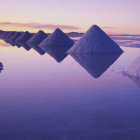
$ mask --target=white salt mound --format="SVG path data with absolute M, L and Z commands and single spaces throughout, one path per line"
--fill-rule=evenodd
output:
M 20 45 L 15 42 L 15 40 L 24 32 L 16 32 L 13 34 L 14 35 L 9 38 L 9 42 L 14 45 L 18 46 Z
M 96 25 L 93 25 L 81 38 L 78 42 L 76 42 L 74 46 L 67 51 L 67 53 L 72 54 L 97 54 L 104 53 L 102 54 L 107 53 L 122 53 L 123 51 L 107 34 L 101 29 Z
M 40 30 L 39 32 L 35 34 L 27 41 L 27 45 L 28 45 L 35 50 L 40 54 L 42 55 L 46 53 L 38 46 L 44 39 L 48 37 L 48 35 L 42 31 Z
M 41 43 L 47 36 L 48 38 L 48 35 L 42 31 L 40 29 L 40 31 L 32 36 L 27 42 L 28 45 L 37 45 Z
M 16 32 L 12 31 L 8 33 L 6 37 L 5 35 L 4 41 L 8 43 L 10 43 L 9 40 L 10 37 L 14 35 L 14 33 Z
M 30 47 L 25 43 L 34 35 L 32 34 L 27 31 L 23 33 L 15 40 L 16 43 L 22 46 L 27 50 L 30 50 L 32 48 Z
M 66 48 L 68 50 L 74 43 L 75 42 L 71 39 L 63 32 L 59 29 L 57 28 L 56 30 L 45 39 L 39 44 L 39 47 L 45 51 L 48 49 L 46 48 L 53 47 L 62 48 Z
M 2 40 L 3 38 L 3 40 L 9 35 L 10 31 L 6 31 L 1 37 Z
M 2 38 L 5 33 L 5 31 L 0 30 L 0 39 L 2 39 Z
M 27 31 L 25 32 L 20 36 L 16 39 L 16 42 L 21 45 L 26 43 L 32 36 L 32 34 Z

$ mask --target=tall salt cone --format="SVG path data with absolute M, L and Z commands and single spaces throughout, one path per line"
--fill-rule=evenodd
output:
M 28 45 L 35 50 L 40 54 L 43 55 L 45 52 L 38 46 L 44 39 L 48 37 L 48 35 L 42 31 L 40 30 L 39 32 L 35 34 L 27 41 L 27 45 Z
M 9 38 L 13 36 L 15 33 L 14 31 L 10 31 L 7 35 L 6 37 L 5 35 L 5 38 L 3 40 L 8 43 L 10 43 L 9 40 Z M 11 43 L 11 45 L 12 45 L 12 44 Z
M 15 40 L 15 42 L 23 47 L 27 50 L 30 50 L 32 48 L 30 47 L 25 43 L 33 36 L 33 34 L 28 32 L 27 30 L 26 32 L 25 32 Z
M 4 33 L 1 38 L 1 39 L 5 40 L 3 39 L 6 39 L 7 35 L 8 37 L 10 33 L 11 34 L 12 31 L 8 31 L 4 32 Z
M 72 54 L 98 54 L 115 53 L 122 53 L 123 51 L 107 34 L 101 29 L 96 25 L 93 25 L 81 38 L 79 41 L 75 43 L 75 45 L 68 50 L 67 53 Z
M 2 39 L 2 37 L 5 33 L 5 31 L 0 30 L 0 39 Z
M 47 49 L 47 48 L 54 47 L 59 48 L 57 49 L 61 48 L 60 49 L 62 48 L 66 50 L 68 50 L 74 43 L 75 42 L 71 39 L 63 32 L 59 29 L 57 27 L 57 29 L 44 40 L 43 40 L 39 46 L 39 47 L 45 51 L 46 53 Z
M 23 32 L 15 32 L 14 35 L 9 38 L 9 42 L 15 46 L 19 47 L 21 46 L 14 41 L 19 37 L 20 37 Z

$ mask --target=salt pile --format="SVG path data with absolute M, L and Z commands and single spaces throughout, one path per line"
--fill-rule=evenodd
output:
M 9 36 L 7 35 L 11 32 L 9 31 L 7 31 L 3 33 L 1 37 L 1 39 L 5 40 L 4 39 L 7 37 L 5 36 Z
M 11 32 L 8 32 L 6 36 L 5 36 L 3 40 L 8 43 L 10 43 L 9 40 L 10 37 L 14 35 L 15 32 L 13 31 L 9 31 Z
M 32 48 L 30 47 L 25 43 L 34 35 L 32 34 L 27 31 L 23 33 L 22 32 L 21 36 L 18 37 L 15 41 L 15 42 L 23 47 L 27 50 L 30 50 Z
M 13 34 L 14 35 L 9 38 L 9 42 L 15 46 L 21 47 L 20 46 L 20 45 L 15 42 L 16 39 L 20 36 L 22 36 L 20 35 L 24 32 L 16 32 Z
M 52 47 L 61 48 L 65 48 L 63 49 L 68 50 L 74 43 L 75 42 L 71 39 L 63 32 L 59 29 L 57 28 L 56 30 L 45 39 L 40 43 L 39 47 L 46 52 L 48 50 L 46 49 Z
M 27 42 L 27 44 L 32 45 L 39 45 L 47 36 L 48 38 L 48 35 L 42 31 L 40 29 L 40 31 L 32 36 Z
M 77 41 L 73 47 L 69 49 L 67 53 L 74 54 L 100 54 L 104 53 L 102 54 L 109 53 L 122 53 L 123 51 L 107 34 L 101 29 L 96 25 L 93 25 L 81 38 L 78 42 Z
M 2 37 L 5 33 L 5 31 L 0 30 L 0 39 L 2 39 Z
M 118 53 L 114 54 L 91 54 L 93 55 L 89 54 L 88 55 L 86 54 L 73 54 L 71 55 L 85 70 L 95 78 L 99 78 L 114 62 L 120 57 L 121 53 Z
M 40 31 L 32 36 L 27 42 L 28 45 L 34 49 L 40 54 L 43 55 L 45 52 L 38 46 L 44 39 L 48 37 L 48 35 L 42 31 L 40 29 Z

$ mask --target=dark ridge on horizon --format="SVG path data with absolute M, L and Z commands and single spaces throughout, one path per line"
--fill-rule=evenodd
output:
M 140 35 L 134 34 L 108 34 L 115 42 L 116 40 L 116 44 L 117 42 L 119 46 L 131 47 L 136 48 L 140 48 Z M 68 36 L 73 39 L 74 42 L 78 42 L 76 41 L 85 33 L 79 32 L 67 32 L 69 33 L 64 33 Z M 0 30 L 0 38 L 3 34 L 4 33 L 9 31 L 6 31 Z M 49 35 L 52 33 L 46 33 Z
M 80 37 L 85 33 L 83 32 L 70 32 L 66 33 L 69 37 Z M 140 36 L 140 34 L 107 34 L 110 36 Z M 2 32 L 9 32 L 7 31 L 0 30 L 0 35 L 4 33 Z M 51 33 L 44 32 L 47 33 L 48 35 L 51 34 Z M 16 31 L 19 32 L 21 31 Z M 38 32 L 33 32 L 36 33 Z M 42 29 L 42 31 L 43 31 L 43 30 Z

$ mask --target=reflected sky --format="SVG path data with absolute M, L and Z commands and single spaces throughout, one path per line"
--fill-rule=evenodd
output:
M 42 56 L 37 53 L 32 48 L 29 52 L 22 48 L 18 48 L 10 46 L 8 47 L 0 46 L 0 61 L 4 64 L 4 69 L 0 75 L 0 120 L 0 138 L 7 140 L 28 140 L 32 139 L 37 140 L 37 139 L 46 140 L 46 139 L 53 140 L 65 139 L 70 140 L 75 140 L 79 139 L 84 140 L 88 138 L 90 140 L 96 139 L 97 140 L 104 140 L 133 139 L 135 137 L 139 139 L 140 123 L 139 125 L 140 112 L 139 108 L 140 104 L 140 88 L 135 83 L 121 73 L 140 55 L 140 49 L 136 48 L 127 48 L 123 47 L 124 53 L 97 79 L 94 78 L 70 56 L 67 56 L 61 63 L 57 63 L 50 55 L 46 54 Z

